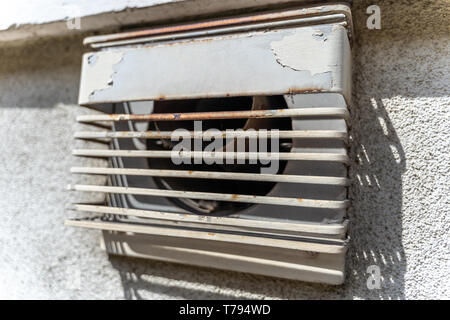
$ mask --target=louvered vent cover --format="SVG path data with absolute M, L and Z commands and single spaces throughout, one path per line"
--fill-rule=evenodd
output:
M 78 157 L 96 157 L 108 159 L 109 167 L 80 166 L 72 168 L 72 173 L 107 176 L 107 185 L 76 184 L 70 186 L 71 190 L 107 194 L 103 204 L 74 204 L 73 209 L 83 212 L 85 217 L 66 221 L 67 225 L 103 230 L 103 246 L 110 253 L 170 261 L 300 280 L 338 284 L 343 282 L 346 245 L 347 171 L 347 104 L 350 100 L 351 68 L 350 41 L 352 34 L 350 9 L 344 5 L 323 5 L 199 23 L 87 38 L 84 43 L 98 50 L 84 55 L 79 102 L 93 112 L 79 116 L 77 120 L 87 128 L 76 133 L 77 140 L 101 142 L 109 148 L 83 148 L 72 151 Z M 225 137 L 220 147 L 208 149 L 211 143 Z

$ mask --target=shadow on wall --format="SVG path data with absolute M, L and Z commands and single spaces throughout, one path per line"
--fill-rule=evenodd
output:
M 405 169 L 405 155 L 399 139 L 391 122 L 382 101 L 382 97 L 364 94 L 364 88 L 356 89 L 358 104 L 352 108 L 352 118 L 350 155 L 353 161 L 349 169 L 349 173 L 352 183 L 349 189 L 349 195 L 352 205 L 348 212 L 350 223 L 350 244 L 347 259 L 347 289 L 351 290 L 350 286 L 359 283 L 362 296 L 369 299 L 404 299 L 404 277 L 406 270 L 406 263 L 402 240 L 402 175 Z M 379 286 L 370 275 L 380 276 Z
M 440 51 L 442 37 L 448 36 L 444 1 L 437 0 L 416 2 L 404 0 L 395 1 L 381 0 L 375 2 L 368 0 L 355 1 L 352 9 L 356 31 L 356 42 L 354 46 L 354 78 L 352 116 L 350 133 L 352 137 L 350 155 L 354 161 L 351 165 L 349 172 L 352 183 L 348 193 L 353 205 L 348 212 L 350 220 L 350 245 L 347 260 L 347 280 L 344 290 L 348 293 L 357 290 L 356 294 L 368 299 L 405 299 L 405 276 L 407 265 L 402 238 L 404 216 L 412 213 L 404 211 L 403 204 L 404 187 L 401 179 L 406 169 L 406 155 L 391 119 L 395 120 L 396 126 L 403 125 L 403 117 L 413 117 L 414 106 L 407 104 L 423 97 L 432 97 L 446 95 L 438 88 L 442 77 L 440 66 L 445 53 Z M 368 30 L 365 24 L 367 18 L 366 7 L 376 3 L 381 9 L 381 30 Z M 378 267 L 381 275 L 381 288 L 370 290 L 362 283 L 367 281 L 369 275 L 367 268 L 373 266 Z M 404 98 L 402 103 L 394 102 L 397 97 L 410 98 L 408 102 Z M 407 138 L 403 127 L 402 139 Z
M 123 286 L 125 299 L 215 299 L 219 300 L 226 299 L 318 299 L 326 297 L 323 292 L 336 292 L 336 287 L 302 282 L 298 282 L 256 275 L 198 267 L 148 260 L 115 256 L 109 256 L 110 262 L 119 272 Z M 340 297 L 336 294 L 334 298 Z
M 212 275 L 210 269 L 193 267 L 162 262 L 129 258 L 124 258 L 116 256 L 110 256 L 110 261 L 115 268 L 119 270 L 124 292 L 125 299 L 185 299 L 246 299 L 259 298 L 260 294 L 249 291 L 246 288 L 221 281 L 225 278 L 232 278 L 239 274 L 232 272 L 218 271 L 219 277 Z M 218 277 L 222 280 L 217 281 Z
M 81 57 L 84 49 L 81 45 L 83 37 L 67 37 L 69 38 L 39 39 L 23 43 L 0 44 L 0 60 L 8 63 L 0 63 L 0 106 L 8 108 L 42 108 L 49 109 L 60 103 L 71 104 L 77 104 L 78 86 L 81 64 Z

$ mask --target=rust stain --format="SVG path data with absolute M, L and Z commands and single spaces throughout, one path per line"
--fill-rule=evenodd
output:
M 303 202 L 303 199 L 301 198 L 297 198 L 298 203 L 299 202 Z
M 148 49 L 153 48 L 156 46 L 167 46 L 165 47 L 178 45 L 181 43 L 179 42 L 166 42 L 162 43 L 158 42 L 150 42 L 150 43 L 140 46 L 140 48 L 143 48 Z M 193 39 L 188 40 L 181 42 L 184 44 L 196 43 L 201 42 L 211 42 L 218 38 L 212 39 L 214 38 L 209 38 L 201 39 L 195 38 Z M 226 37 L 220 37 L 217 39 L 222 39 Z
M 288 94 L 293 94 L 312 93 L 317 93 L 326 92 L 326 90 L 322 88 L 316 88 L 310 87 L 302 88 L 296 87 L 292 87 L 288 89 Z
M 232 194 L 231 199 L 238 199 L 239 197 L 240 196 L 236 194 Z
M 140 115 L 134 114 L 131 115 L 111 114 L 107 116 L 113 120 L 137 120 L 160 121 L 192 120 L 228 119 L 251 118 L 262 118 L 274 116 L 282 116 L 283 112 L 290 110 L 288 109 L 277 109 L 273 110 L 260 110 L 238 111 L 209 112 L 176 113 L 145 114 Z
M 231 18 L 205 21 L 196 23 L 172 26 L 161 27 L 150 29 L 99 36 L 96 36 L 85 39 L 84 45 L 95 43 L 123 40 L 150 36 L 184 32 L 188 31 L 230 26 L 255 23 L 269 21 L 275 21 L 287 19 L 291 19 L 297 17 L 307 17 L 326 13 L 323 9 L 323 7 L 311 7 L 313 8 L 308 8 L 289 10 L 280 12 L 276 12 Z

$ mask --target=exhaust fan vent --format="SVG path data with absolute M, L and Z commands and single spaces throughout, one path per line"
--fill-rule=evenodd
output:
M 106 194 L 105 204 L 74 204 L 72 209 L 90 214 L 84 218 L 65 221 L 67 225 L 103 230 L 103 246 L 109 253 L 169 261 L 308 281 L 338 284 L 343 283 L 346 240 L 347 178 L 347 107 L 350 97 L 350 59 L 351 15 L 346 5 L 323 5 L 185 25 L 87 38 L 84 42 L 99 51 L 84 54 L 79 103 L 93 111 L 77 118 L 88 130 L 76 132 L 75 139 L 99 142 L 109 148 L 78 148 L 72 151 L 75 156 L 105 158 L 109 165 L 104 167 L 78 166 L 71 169 L 74 174 L 107 176 L 107 185 L 78 184 L 69 186 L 71 190 Z

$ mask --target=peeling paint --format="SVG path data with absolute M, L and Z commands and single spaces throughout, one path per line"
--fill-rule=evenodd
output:
M 90 55 L 89 55 L 87 59 L 88 64 L 90 65 L 94 65 L 96 63 L 97 59 L 97 55 L 94 53 Z
M 160 43 L 153 46 L 120 47 L 97 52 L 97 60 L 94 65 L 89 65 L 85 58 L 81 78 L 83 93 L 79 100 L 79 104 L 106 103 L 124 101 L 208 98 L 229 96 L 321 92 L 349 92 L 346 85 L 350 68 L 348 39 L 345 27 L 333 25 L 315 25 L 315 26 L 285 29 L 214 37 L 167 44 Z M 109 57 L 120 52 L 122 57 Z M 92 81 L 92 77 L 99 78 L 99 72 L 103 78 Z M 111 64 L 105 66 L 107 59 Z
M 313 35 L 314 38 L 318 40 L 324 40 L 325 42 L 326 38 L 325 36 L 324 38 L 324 33 L 320 30 L 316 30 L 314 34 Z
M 90 53 L 85 56 L 84 64 L 90 69 L 92 75 L 86 84 L 81 86 L 80 91 L 80 100 L 85 101 L 90 101 L 92 96 L 99 91 L 107 89 L 113 85 L 113 75 L 115 72 L 114 68 L 123 58 L 123 52 L 115 51 L 106 51 L 101 54 L 95 53 Z
M 340 39 L 335 29 L 327 28 L 315 28 L 309 27 L 307 28 L 299 28 L 291 35 L 286 36 L 279 41 L 275 41 L 271 43 L 271 49 L 276 58 L 277 62 L 284 67 L 287 67 L 297 71 L 309 71 L 311 75 L 332 72 L 332 66 L 336 66 L 336 62 L 330 60 L 330 51 Z

